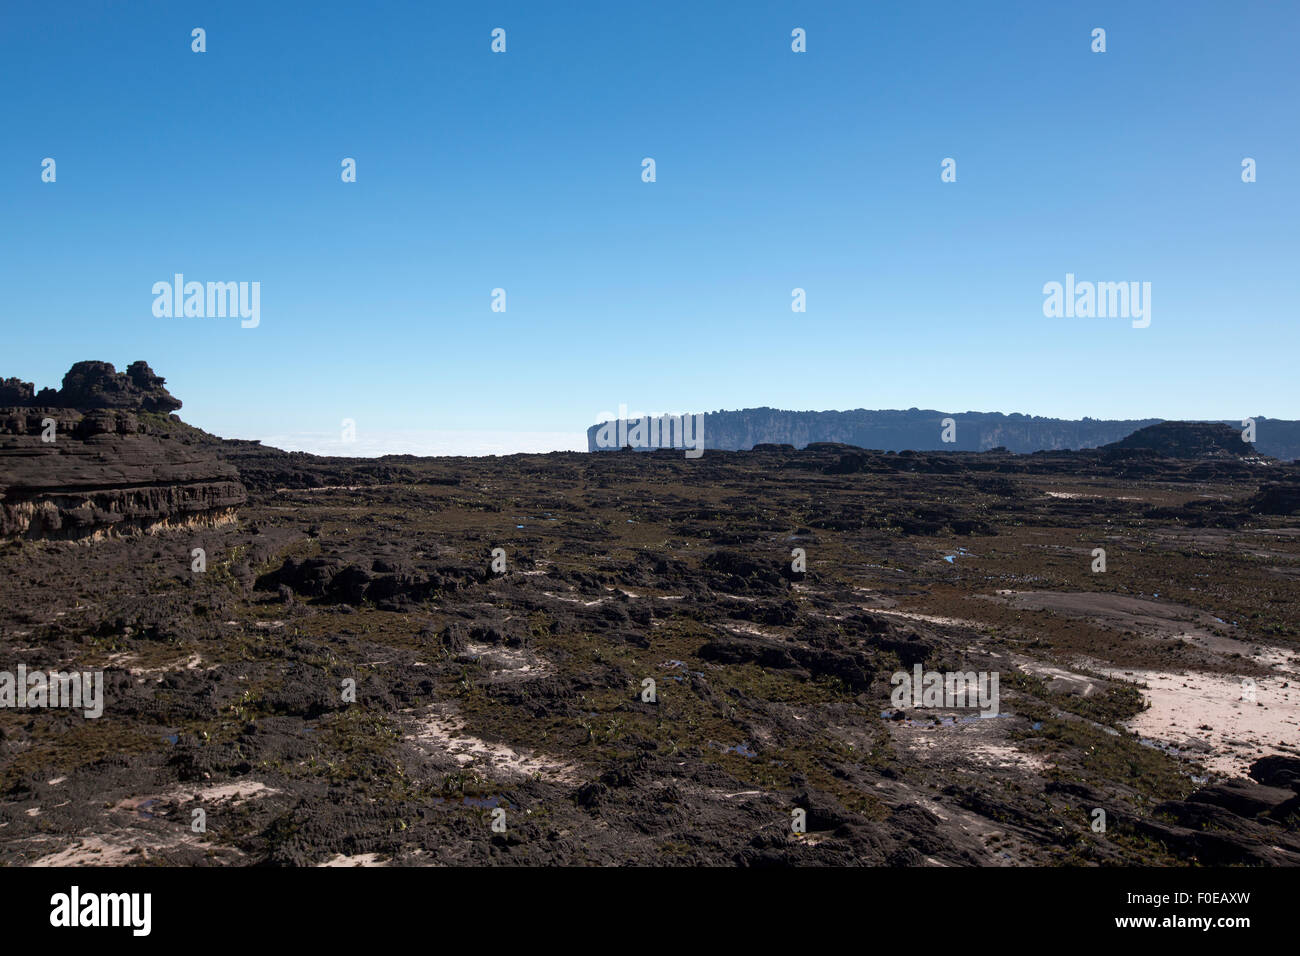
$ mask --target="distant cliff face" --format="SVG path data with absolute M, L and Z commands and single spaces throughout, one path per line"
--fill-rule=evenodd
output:
M 759 444 L 788 444 L 801 448 L 815 442 L 835 442 L 884 451 L 983 451 L 1002 446 L 1015 453 L 1055 450 L 1094 448 L 1116 442 L 1145 427 L 1160 423 L 1160 419 L 1122 420 L 1068 420 L 1013 414 L 972 412 L 948 413 L 932 410 L 785 411 L 768 407 L 707 413 L 703 417 L 704 447 L 715 450 L 747 450 Z M 1258 418 L 1256 450 L 1261 454 L 1286 460 L 1300 459 L 1300 422 Z M 948 418 L 954 419 L 953 442 L 943 442 L 943 421 Z M 588 429 L 588 450 L 599 451 L 595 438 L 599 425 Z

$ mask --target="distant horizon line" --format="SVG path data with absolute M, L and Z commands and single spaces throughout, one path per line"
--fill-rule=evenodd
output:
M 220 438 L 233 441 L 255 441 L 267 448 L 288 453 L 303 453 L 326 458 L 378 458 L 394 456 L 431 457 L 504 457 L 514 455 L 569 453 L 596 454 L 603 450 L 590 448 L 590 434 L 603 423 L 599 422 L 580 432 L 541 430 L 469 429 L 387 429 L 380 431 L 354 431 L 350 439 L 337 432 L 311 431 L 252 434 L 220 434 Z M 1051 416 L 1029 416 L 1022 413 L 980 412 L 947 413 L 928 409 L 856 409 L 852 411 L 932 412 L 945 415 L 996 415 L 1006 418 L 1016 415 L 1025 420 L 1068 423 L 1086 422 L 1132 424 L 1142 428 L 1146 424 L 1177 422 L 1237 425 L 1242 420 L 1194 418 L 1176 419 L 1153 416 L 1143 419 L 1068 419 Z M 1291 422 L 1295 420 L 1251 416 L 1254 421 Z M 766 409 L 779 412 L 788 411 L 763 405 L 757 408 L 735 410 L 740 412 Z M 761 441 L 754 444 L 783 444 L 778 441 Z M 972 451 L 968 447 L 937 450 Z M 710 451 L 733 450 L 710 447 L 705 445 Z

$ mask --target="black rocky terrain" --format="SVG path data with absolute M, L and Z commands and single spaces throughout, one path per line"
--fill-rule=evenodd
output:
M 33 534 L 17 522 L 0 545 L 0 669 L 102 669 L 104 714 L 0 707 L 0 863 L 371 864 L 1052 865 L 1300 864 L 1300 467 L 1249 455 L 1183 455 L 1200 430 L 1165 430 L 1156 448 L 1075 452 L 877 452 L 841 444 L 767 445 L 748 452 L 517 455 L 495 459 L 324 459 L 214 438 L 159 412 L 112 407 L 61 412 L 58 443 L 93 493 L 86 449 L 106 448 L 105 472 L 123 468 L 129 442 L 164 449 L 123 482 L 98 479 L 100 487 L 191 487 L 167 470 L 178 461 L 210 461 L 241 476 L 228 521 L 91 520 L 88 534 Z M 999 674 L 997 712 L 892 701 L 895 674 L 927 671 Z M 61 458 L 1 447 L 0 486 L 51 499 Z M 126 516 L 124 499 L 89 506 Z

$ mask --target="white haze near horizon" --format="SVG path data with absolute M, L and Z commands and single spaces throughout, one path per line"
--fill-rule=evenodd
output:
M 270 435 L 249 435 L 240 437 L 261 441 L 264 445 L 287 451 L 299 451 L 321 456 L 367 458 L 387 455 L 444 456 L 467 456 L 472 457 L 588 450 L 586 432 L 558 432 L 443 430 L 402 430 L 368 432 L 358 427 L 355 441 L 344 442 L 339 432 L 300 432 Z

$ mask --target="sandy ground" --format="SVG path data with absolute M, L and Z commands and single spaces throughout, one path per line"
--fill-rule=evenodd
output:
M 1108 670 L 1094 663 L 1093 668 L 1117 678 L 1146 684 L 1143 694 L 1151 707 L 1127 722 L 1126 727 L 1139 736 L 1163 743 L 1180 753 L 1201 761 L 1213 774 L 1227 777 L 1245 776 L 1251 762 L 1266 754 L 1300 754 L 1300 685 L 1293 674 L 1255 680 L 1254 701 L 1243 699 L 1243 682 L 1240 678 L 1195 672 L 1180 673 L 1145 670 Z
M 460 659 L 479 662 L 492 672 L 490 680 L 497 683 L 540 679 L 550 673 L 552 669 L 547 661 L 522 648 L 469 643 L 459 655 Z
M 175 805 L 196 802 L 209 812 L 223 804 L 236 805 L 250 799 L 273 795 L 279 792 L 259 781 L 246 780 L 211 786 L 179 788 L 163 794 L 128 797 L 115 804 L 107 813 L 107 829 L 96 835 L 73 838 L 64 845 L 32 861 L 30 865 L 43 867 L 60 866 L 108 866 L 137 865 L 165 852 L 170 854 L 179 849 L 189 849 L 223 857 L 225 862 L 235 862 L 243 856 L 232 848 L 209 843 L 204 834 L 193 832 L 186 823 L 188 808 L 172 823 L 160 827 L 152 821 L 164 821 L 163 811 Z M 53 846 L 63 841 L 41 840 Z
M 433 747 L 450 756 L 462 767 L 471 766 L 482 769 L 492 778 L 506 781 L 532 777 L 573 786 L 583 778 L 579 767 L 574 763 L 549 755 L 516 750 L 505 744 L 488 742 L 465 733 L 460 719 L 449 713 L 431 711 L 416 720 L 416 732 L 406 738 L 421 745 Z
M 911 612 L 890 610 L 872 607 L 864 607 L 864 610 L 868 610 L 873 613 L 944 626 L 961 627 L 979 630 L 989 626 L 976 621 Z
M 184 846 L 215 851 L 234 859 L 242 855 L 229 848 L 218 848 L 202 841 L 197 834 L 178 829 L 176 833 L 160 839 L 158 834 L 145 834 L 138 831 L 118 831 L 77 839 L 62 849 L 32 861 L 30 865 L 40 867 L 116 866 L 135 865 L 149 861 L 154 854 Z
M 319 864 L 320 867 L 378 867 L 387 865 L 374 852 L 347 856 L 339 854 L 327 861 Z

